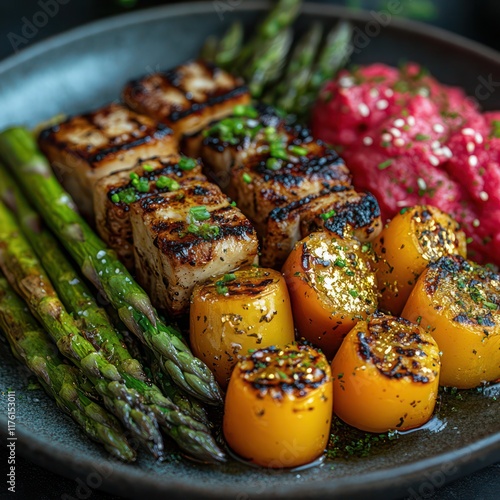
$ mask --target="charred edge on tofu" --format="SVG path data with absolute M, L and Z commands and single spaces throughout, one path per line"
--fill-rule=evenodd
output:
M 284 395 L 292 395 L 296 397 L 304 397 L 313 390 L 328 382 L 330 378 L 327 371 L 328 364 L 323 354 L 306 345 L 298 345 L 281 349 L 274 346 L 258 350 L 245 357 L 240 366 L 241 377 L 255 389 L 261 398 L 268 394 L 274 399 L 283 399 Z
M 183 88 L 183 82 L 184 76 L 181 71 L 182 66 L 157 74 L 162 77 L 166 86 L 171 86 L 184 93 L 185 99 L 191 103 L 189 109 L 182 110 L 182 109 L 175 110 L 166 118 L 172 122 L 176 122 L 191 115 L 202 112 L 206 108 L 223 103 L 241 95 L 248 93 L 248 87 L 242 83 L 241 79 L 233 78 L 234 88 L 229 91 L 227 88 L 217 89 L 206 96 L 206 101 L 193 101 L 190 91 Z M 137 96 L 150 91 L 144 85 L 144 80 L 148 77 L 144 77 L 129 82 L 127 86 L 128 91 Z M 196 61 L 197 64 L 204 67 L 208 77 L 213 80 L 217 75 L 217 73 L 224 71 L 210 63 L 203 61 Z
M 108 192 L 107 196 L 110 201 L 121 208 L 125 211 L 129 211 L 130 208 L 128 203 L 121 201 L 116 202 L 112 199 L 114 195 L 118 195 L 123 192 L 132 189 L 135 196 L 134 202 L 150 197 L 155 194 L 171 192 L 172 190 L 168 187 L 162 188 L 158 188 L 154 181 L 156 181 L 162 176 L 173 178 L 174 176 L 181 180 L 184 178 L 184 172 L 178 168 L 178 164 L 167 163 L 160 161 L 163 167 L 153 170 L 149 172 L 144 170 L 140 176 L 149 182 L 149 190 L 145 192 L 137 190 L 133 185 L 131 180 L 127 183 L 115 188 L 111 188 Z M 157 156 L 148 160 L 157 159 Z
M 313 194 L 306 196 L 287 205 L 283 207 L 277 207 L 272 210 L 269 215 L 270 219 L 278 222 L 286 220 L 292 212 L 304 205 L 309 203 L 322 196 L 335 192 L 340 192 L 352 190 L 352 187 L 343 185 L 337 185 L 324 189 L 317 194 Z
M 337 180 L 341 181 L 345 180 L 346 174 L 342 169 L 334 168 L 344 166 L 343 160 L 333 151 L 326 151 L 324 156 L 300 157 L 297 163 L 285 162 L 281 168 L 277 170 L 272 170 L 268 168 L 266 161 L 268 157 L 256 159 L 250 167 L 254 171 L 258 173 L 265 182 L 271 181 L 279 183 L 288 188 L 299 186 L 305 182 L 317 179 L 325 181 L 324 187 L 328 186 L 327 182 Z
M 134 123 L 137 128 L 130 134 L 137 138 L 129 142 L 121 142 L 121 137 L 109 137 L 109 143 L 118 143 L 114 146 L 100 150 L 95 154 L 84 154 L 80 152 L 79 155 L 92 165 L 103 160 L 109 155 L 113 155 L 121 151 L 126 151 L 143 145 L 149 143 L 153 139 L 162 139 L 167 136 L 173 134 L 173 130 L 164 124 L 151 121 L 151 125 L 144 124 L 137 118 L 135 113 L 131 111 L 128 120 Z M 41 131 L 39 135 L 39 142 L 47 142 L 59 148 L 67 149 L 70 144 L 57 139 L 56 134 L 60 131 L 62 126 L 67 124 L 77 117 L 84 119 L 97 130 L 103 129 L 95 120 L 95 116 L 105 114 L 102 109 L 97 111 L 85 114 L 70 117 L 62 123 L 51 126 Z M 110 108 L 106 114 L 111 115 L 114 110 Z M 145 120 L 150 121 L 148 117 L 140 117 Z
M 374 220 L 381 216 L 380 208 L 376 199 L 371 193 L 366 193 L 366 196 L 362 196 L 360 200 L 356 202 L 348 203 L 336 210 L 334 216 L 327 219 L 323 226 L 330 231 L 340 236 L 344 236 L 346 227 L 349 226 L 356 229 L 367 227 L 367 235 L 373 232 L 375 228 L 370 226 Z
M 427 359 L 427 354 L 419 347 L 431 344 L 422 337 L 418 327 L 406 319 L 400 318 L 380 318 L 374 317 L 368 324 L 368 334 L 362 331 L 357 332 L 357 349 L 361 358 L 371 363 L 385 376 L 392 379 L 410 378 L 413 382 L 426 383 L 432 382 L 438 373 L 422 365 L 419 359 Z
M 168 255 L 182 264 L 188 264 L 194 267 L 198 267 L 203 265 L 205 260 L 208 261 L 214 258 L 224 258 L 215 255 L 202 261 L 195 255 L 196 251 L 200 244 L 206 243 L 208 240 L 201 235 L 191 233 L 186 230 L 187 221 L 164 221 L 153 224 L 152 229 L 157 235 L 154 240 L 154 244 L 163 254 Z M 211 218 L 206 222 L 219 228 L 218 232 L 211 237 L 209 241 L 216 241 L 223 240 L 227 238 L 235 238 L 247 241 L 255 234 L 255 230 L 248 219 L 240 217 L 239 214 L 228 215 L 228 212 L 234 212 L 234 208 L 229 206 L 210 212 Z M 168 239 L 167 235 L 172 235 L 173 239 Z M 215 252 L 211 247 L 210 253 Z
M 500 275 L 487 268 L 471 263 L 460 256 L 445 256 L 429 265 L 424 285 L 426 293 L 430 296 L 435 295 L 439 287 L 444 286 L 443 292 L 453 301 L 452 308 L 454 316 L 453 321 L 462 324 L 484 327 L 495 327 L 498 319 L 500 307 Z M 484 328 L 484 334 L 488 335 L 489 331 Z

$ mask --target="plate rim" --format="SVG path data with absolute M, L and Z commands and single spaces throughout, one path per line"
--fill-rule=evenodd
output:
M 339 478 L 314 483 L 313 491 L 310 484 L 273 487 L 263 492 L 251 492 L 252 497 L 259 498 L 271 495 L 277 497 L 294 498 L 315 497 L 327 495 L 331 498 L 361 496 L 367 494 L 380 494 L 390 488 L 391 492 L 401 491 L 421 482 L 426 474 L 436 471 L 436 467 L 446 462 L 453 462 L 457 467 L 456 472 L 446 477 L 446 483 L 463 475 L 464 471 L 473 472 L 500 460 L 500 431 L 455 450 L 397 467 L 366 473 L 361 484 L 358 476 Z M 200 1 L 148 8 L 109 17 L 89 23 L 35 43 L 8 57 L 0 62 L 0 76 L 8 71 L 56 48 L 110 31 L 163 18 L 171 18 L 194 13 L 200 15 L 211 13 L 215 15 L 213 1 Z M 121 488 L 130 492 L 149 492 L 154 495 L 167 493 L 181 496 L 192 495 L 216 498 L 233 498 L 243 493 L 240 486 L 229 485 L 209 491 L 200 486 L 170 480 L 166 482 L 160 478 L 145 474 L 143 469 L 113 461 L 117 468 L 110 478 L 104 478 L 101 488 L 107 491 L 116 491 L 117 477 L 127 479 Z M 80 453 L 75 456 L 69 446 L 47 446 L 47 442 L 38 438 L 26 427 L 19 425 L 16 429 L 20 454 L 44 467 L 72 479 L 76 471 L 88 473 L 94 470 L 96 460 L 87 458 Z M 477 57 L 500 66 L 500 52 L 446 30 L 411 20 L 393 18 L 390 23 L 390 28 L 434 40 L 447 46 L 459 47 Z M 314 3 L 308 3 L 301 6 L 304 14 L 322 15 L 332 19 L 345 18 L 358 22 L 370 22 L 370 11 L 358 11 L 339 6 Z M 271 1 L 251 1 L 242 3 L 235 7 L 235 11 L 253 11 L 268 8 Z M 2 415 L 0 419 L 0 435 L 5 438 L 6 420 Z

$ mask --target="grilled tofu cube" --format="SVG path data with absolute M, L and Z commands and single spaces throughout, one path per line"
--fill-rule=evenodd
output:
M 147 291 L 156 306 L 167 310 L 174 315 L 179 315 L 187 311 L 192 290 L 195 284 L 202 282 L 211 276 L 227 273 L 240 267 L 254 263 L 258 253 L 258 242 L 255 230 L 249 220 L 236 208 L 232 206 L 228 199 L 215 184 L 204 182 L 187 182 L 180 190 L 146 198 L 132 205 L 130 212 L 133 234 L 136 271 L 138 280 Z
M 149 118 L 139 115 L 120 104 L 111 104 L 91 113 L 75 116 L 57 125 L 48 128 L 41 132 L 39 138 L 40 147 L 51 162 L 55 171 L 64 187 L 72 196 L 83 214 L 88 217 L 93 217 L 93 191 L 96 181 L 114 171 L 130 168 L 141 158 L 149 158 L 153 156 L 169 155 L 177 152 L 177 142 L 173 135 L 172 130 L 163 124 L 157 124 Z
M 192 61 L 165 72 L 151 74 L 137 80 L 129 82 L 123 92 L 123 99 L 131 108 L 171 127 L 178 135 L 194 133 L 213 121 L 228 115 L 236 105 L 250 103 L 250 94 L 242 80 L 231 75 L 225 71 L 203 61 Z
M 230 174 L 233 167 L 242 165 L 250 158 L 267 148 L 266 131 L 270 128 L 284 130 L 285 122 L 271 106 L 258 105 L 257 107 L 249 106 L 241 106 L 234 108 L 231 116 L 217 122 L 213 122 L 206 128 L 198 133 L 186 136 L 181 140 L 181 150 L 188 156 L 201 158 L 203 162 L 207 176 L 216 183 L 224 190 L 229 190 Z
M 139 160 L 133 168 L 112 173 L 100 179 L 96 184 L 94 192 L 94 207 L 96 227 L 101 237 L 108 245 L 116 251 L 119 258 L 125 264 L 129 270 L 133 271 L 134 267 L 132 228 L 129 217 L 131 204 L 135 203 L 147 197 L 181 189 L 187 181 L 206 182 L 206 177 L 202 175 L 200 163 L 188 158 L 176 155 L 171 156 Z
M 311 141 L 298 146 L 308 152 L 302 155 L 295 155 L 289 152 L 289 158 L 285 160 L 280 160 L 270 156 L 268 152 L 251 157 L 243 165 L 233 167 L 231 174 L 231 182 L 228 192 L 231 197 L 237 201 L 238 206 L 252 221 L 255 225 L 259 236 L 265 237 L 267 229 L 267 222 L 269 215 L 275 208 L 284 206 L 308 196 L 321 193 L 325 188 L 338 186 L 351 187 L 351 178 L 348 170 L 344 163 L 334 151 L 327 148 L 319 142 Z M 290 144 L 293 144 L 294 137 L 290 137 Z
M 263 243 L 261 262 L 262 266 L 280 268 L 297 242 L 313 232 L 323 229 L 330 231 L 343 237 L 350 236 L 367 243 L 372 240 L 380 233 L 382 226 L 379 206 L 374 196 L 370 193 L 359 193 L 354 190 L 340 186 L 326 189 L 318 195 L 308 196 L 283 207 L 274 209 L 270 214 L 267 223 L 267 228 Z

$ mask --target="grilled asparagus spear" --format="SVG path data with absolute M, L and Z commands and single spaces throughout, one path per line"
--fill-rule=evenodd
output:
M 127 387 L 117 368 L 100 353 L 82 336 L 76 323 L 60 301 L 51 283 L 19 229 L 14 218 L 3 202 L 0 202 L 0 267 L 10 284 L 25 301 L 33 314 L 40 321 L 56 344 L 60 352 L 74 363 L 89 378 L 104 401 L 107 408 L 118 417 L 125 427 L 156 456 L 162 456 L 163 441 L 154 416 L 149 409 L 144 408 L 136 391 Z
M 261 24 L 256 27 L 254 36 L 243 47 L 236 60 L 236 71 L 242 73 L 247 66 L 249 60 L 254 58 L 256 53 L 262 53 L 261 47 L 276 38 L 276 36 L 286 30 L 295 20 L 299 12 L 301 4 L 301 0 L 279 0 L 275 7 L 271 10 Z
M 278 79 L 285 64 L 287 55 L 293 38 L 292 29 L 284 29 L 271 39 L 264 42 L 256 51 L 253 57 L 249 60 L 243 73 L 244 78 L 247 80 L 252 97 L 258 99 L 261 97 L 264 87 Z
M 162 369 L 171 376 L 175 383 L 189 393 L 210 404 L 219 404 L 222 400 L 220 389 L 208 367 L 198 359 L 193 356 L 177 329 L 162 322 L 143 289 L 139 286 L 113 252 L 108 249 L 78 213 L 71 199 L 58 182 L 53 173 L 45 157 L 39 152 L 34 139 L 30 132 L 22 128 L 12 128 L 0 133 L 0 154 L 17 177 L 19 182 L 37 210 L 74 259 L 83 273 L 109 301 L 112 306 L 117 310 L 121 320 L 134 333 L 161 359 Z
M 316 22 L 311 27 L 298 42 L 293 52 L 283 78 L 276 87 L 273 98 L 273 104 L 278 108 L 288 113 L 298 113 L 300 110 L 296 108 L 296 98 L 304 93 L 309 83 L 313 68 L 315 58 L 322 35 L 322 26 Z
M 346 62 L 349 55 L 350 43 L 353 30 L 352 25 L 346 21 L 341 21 L 328 33 L 325 43 L 319 54 L 316 62 L 313 67 L 309 82 L 306 89 L 297 93 L 297 97 L 295 109 L 304 110 L 308 112 L 311 106 L 315 101 L 322 86 L 336 74 Z
M 240 22 L 234 22 L 229 28 L 217 45 L 214 61 L 216 65 L 230 71 L 232 63 L 233 63 L 240 51 L 242 46 L 244 33 L 242 25 Z
M 79 372 L 75 368 L 64 363 L 57 349 L 46 333 L 27 310 L 25 305 L 8 284 L 6 279 L 0 273 L 0 326 L 10 344 L 13 354 L 37 376 L 38 380 L 47 393 L 56 401 L 57 405 L 75 421 L 91 439 L 102 444 L 110 454 L 124 461 L 134 461 L 136 455 L 124 435 L 124 431 L 117 420 L 103 408 L 87 397 L 85 388 Z
M 2 166 L 0 166 L 0 193 L 0 197 L 14 210 L 23 231 L 32 245 L 68 311 L 77 319 L 77 323 L 87 339 L 115 365 L 128 388 L 137 391 L 144 406 L 150 410 L 162 428 L 180 447 L 188 455 L 201 461 L 216 461 L 224 459 L 224 455 L 215 443 L 208 429 L 203 423 L 193 420 L 189 414 L 185 414 L 154 385 L 148 385 L 140 362 L 133 358 L 124 345 L 120 336 L 111 324 L 105 311 L 99 307 L 92 295 L 62 251 L 52 234 L 43 227 L 43 222 L 29 204 Z

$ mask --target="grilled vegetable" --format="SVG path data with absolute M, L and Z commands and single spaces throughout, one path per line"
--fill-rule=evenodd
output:
M 0 154 L 4 158 L 38 211 L 72 256 L 84 275 L 91 281 L 118 312 L 121 320 L 134 333 L 161 359 L 162 369 L 171 375 L 176 384 L 192 395 L 212 404 L 218 404 L 221 400 L 220 391 L 209 369 L 191 354 L 190 350 L 181 339 L 181 334 L 172 326 L 163 323 L 152 306 L 148 297 L 116 257 L 92 231 L 75 209 L 71 199 L 56 180 L 47 161 L 38 151 L 31 135 L 27 130 L 20 128 L 12 128 L 0 133 Z
M 150 74 L 142 78 L 128 83 L 123 91 L 123 99 L 128 106 L 137 112 L 148 116 L 171 127 L 178 136 L 196 132 L 211 122 L 222 118 L 230 113 L 234 106 L 248 104 L 250 100 L 250 95 L 242 80 L 231 75 L 223 70 L 203 61 L 192 61 L 165 72 Z
M 377 276 L 380 294 L 379 304 L 381 309 L 396 315 L 400 314 L 418 278 L 429 262 L 434 261 L 444 255 L 456 254 L 465 257 L 466 251 L 465 234 L 460 230 L 457 222 L 448 215 L 437 208 L 432 206 L 417 206 L 402 211 L 393 218 L 373 243 L 373 248 L 377 256 Z
M 382 228 L 379 206 L 376 199 L 369 193 L 358 193 L 352 189 L 339 190 L 337 185 L 323 190 L 317 195 L 310 195 L 288 205 L 274 209 L 270 213 L 267 222 L 266 237 L 263 242 L 261 263 L 274 267 L 281 267 L 297 242 L 313 232 L 324 229 L 346 238 L 352 237 L 362 242 L 370 242 L 378 235 Z
M 194 353 L 210 367 L 220 385 L 226 388 L 232 371 L 240 356 L 247 354 L 250 349 L 256 349 L 272 345 L 282 347 L 294 341 L 294 328 L 289 296 L 284 278 L 275 270 L 251 267 L 209 279 L 205 284 L 195 286 L 191 300 L 190 317 L 190 344 Z
M 10 344 L 13 354 L 36 375 L 39 382 L 45 390 L 56 402 L 58 406 L 74 420 L 91 439 L 104 445 L 107 451 L 117 458 L 126 461 L 134 461 L 136 452 L 130 446 L 118 421 L 110 414 L 87 396 L 88 384 L 84 384 L 80 373 L 74 368 L 65 364 L 56 347 L 48 336 L 35 319 L 26 309 L 25 305 L 10 287 L 5 279 L 0 274 L 0 326 Z
M 232 374 L 227 393 L 223 423 L 223 430 L 226 441 L 234 452 L 253 463 L 270 468 L 281 468 L 294 467 L 309 463 L 322 455 L 328 441 L 332 414 L 332 382 L 328 363 L 324 356 L 309 346 L 299 345 L 291 345 L 282 349 L 274 347 L 258 350 L 241 360 L 236 366 Z
M 348 424 L 365 431 L 380 433 L 390 430 L 403 430 L 421 426 L 431 418 L 437 398 L 440 368 L 439 349 L 433 338 L 420 327 L 403 319 L 390 316 L 375 316 L 366 321 L 360 321 L 349 333 L 342 344 L 332 363 L 334 413 Z
M 137 392 L 127 387 L 124 379 L 115 365 L 107 360 L 105 355 L 97 351 L 90 342 L 82 336 L 78 325 L 62 304 L 51 283 L 29 245 L 22 235 L 13 217 L 2 201 L 0 201 L 0 266 L 9 283 L 24 300 L 32 312 L 41 322 L 62 354 L 73 362 L 87 376 L 103 399 L 107 408 L 118 417 L 124 426 L 131 432 L 133 436 L 156 456 L 161 458 L 163 450 L 163 440 L 157 426 L 156 419 L 149 409 L 145 408 Z
M 232 66 L 240 51 L 242 46 L 244 34 L 243 27 L 240 22 L 234 22 L 229 28 L 219 42 L 214 57 L 214 61 L 216 65 L 231 72 Z
M 286 58 L 293 39 L 293 33 L 291 29 L 285 29 L 268 41 L 264 42 L 256 51 L 252 58 L 248 62 L 242 73 L 243 77 L 248 81 L 249 90 L 253 98 L 258 99 L 262 96 L 264 88 L 278 79 L 285 64 Z
M 352 25 L 346 21 L 341 21 L 328 34 L 324 45 L 319 54 L 311 75 L 306 91 L 297 92 L 296 108 L 301 116 L 307 116 L 313 103 L 317 98 L 322 86 L 334 76 L 344 65 L 350 55 L 351 45 L 350 46 L 353 30 Z
M 434 337 L 442 353 L 441 385 L 462 388 L 470 388 L 500 378 L 500 276 L 489 269 L 466 260 L 459 256 L 444 256 L 435 262 L 430 264 L 420 277 L 411 294 L 403 311 L 402 316 L 419 324 Z
M 112 173 L 100 179 L 96 184 L 94 190 L 94 208 L 96 225 L 98 233 L 108 246 L 116 251 L 117 255 L 129 270 L 133 271 L 135 267 L 134 263 L 132 226 L 130 220 L 130 213 L 131 205 L 145 198 L 167 192 L 178 192 L 186 181 L 206 181 L 206 177 L 201 172 L 201 165 L 193 159 L 175 155 L 171 156 L 141 160 L 131 169 Z
M 147 117 L 139 115 L 120 104 L 111 104 L 90 113 L 72 117 L 63 122 L 43 130 L 40 134 L 39 141 L 42 151 L 46 154 L 63 186 L 72 196 L 82 213 L 89 217 L 93 217 L 93 192 L 96 181 L 112 172 L 130 168 L 141 158 L 147 158 L 158 155 L 169 155 L 176 152 L 177 144 L 170 129 L 164 125 L 156 123 Z
M 279 84 L 276 87 L 273 97 L 273 105 L 287 113 L 297 113 L 301 111 L 296 106 L 297 99 L 305 92 L 309 83 L 313 68 L 315 58 L 321 39 L 323 30 L 321 24 L 315 22 L 298 42 L 293 52 L 283 77 Z
M 262 47 L 265 46 L 289 27 L 295 20 L 299 12 L 301 5 L 301 0 L 280 0 L 261 23 L 255 28 L 253 37 L 244 45 L 237 58 L 235 66 L 236 72 L 242 72 L 248 66 L 249 62 L 258 52 L 262 52 Z
M 344 239 L 334 234 L 325 231 L 311 234 L 296 244 L 285 263 L 283 270 L 290 294 L 295 323 L 299 335 L 321 348 L 330 360 L 339 348 L 345 336 L 357 322 L 364 319 L 377 310 L 377 289 L 373 259 L 369 246 L 352 239 Z
M 131 206 L 130 217 L 135 247 L 137 277 L 148 292 L 154 304 L 176 315 L 188 312 L 190 296 L 195 285 L 206 280 L 211 276 L 226 273 L 245 265 L 251 265 L 257 257 L 258 243 L 254 228 L 238 208 L 231 206 L 230 202 L 216 185 L 206 182 L 192 182 L 183 183 L 182 189 L 169 193 L 144 199 Z
M 211 436 L 208 428 L 180 410 L 172 401 L 165 397 L 157 387 L 148 383 L 140 362 L 132 357 L 124 345 L 123 340 L 110 322 L 105 310 L 100 308 L 90 292 L 49 231 L 45 229 L 41 220 L 32 209 L 8 176 L 0 166 L 0 182 L 9 188 L 0 193 L 0 197 L 10 201 L 22 228 L 47 272 L 59 296 L 69 312 L 74 316 L 81 332 L 106 359 L 115 365 L 127 388 L 135 392 L 137 398 L 156 420 L 161 427 L 180 447 L 185 454 L 198 460 L 212 462 L 223 460 L 224 455 Z

